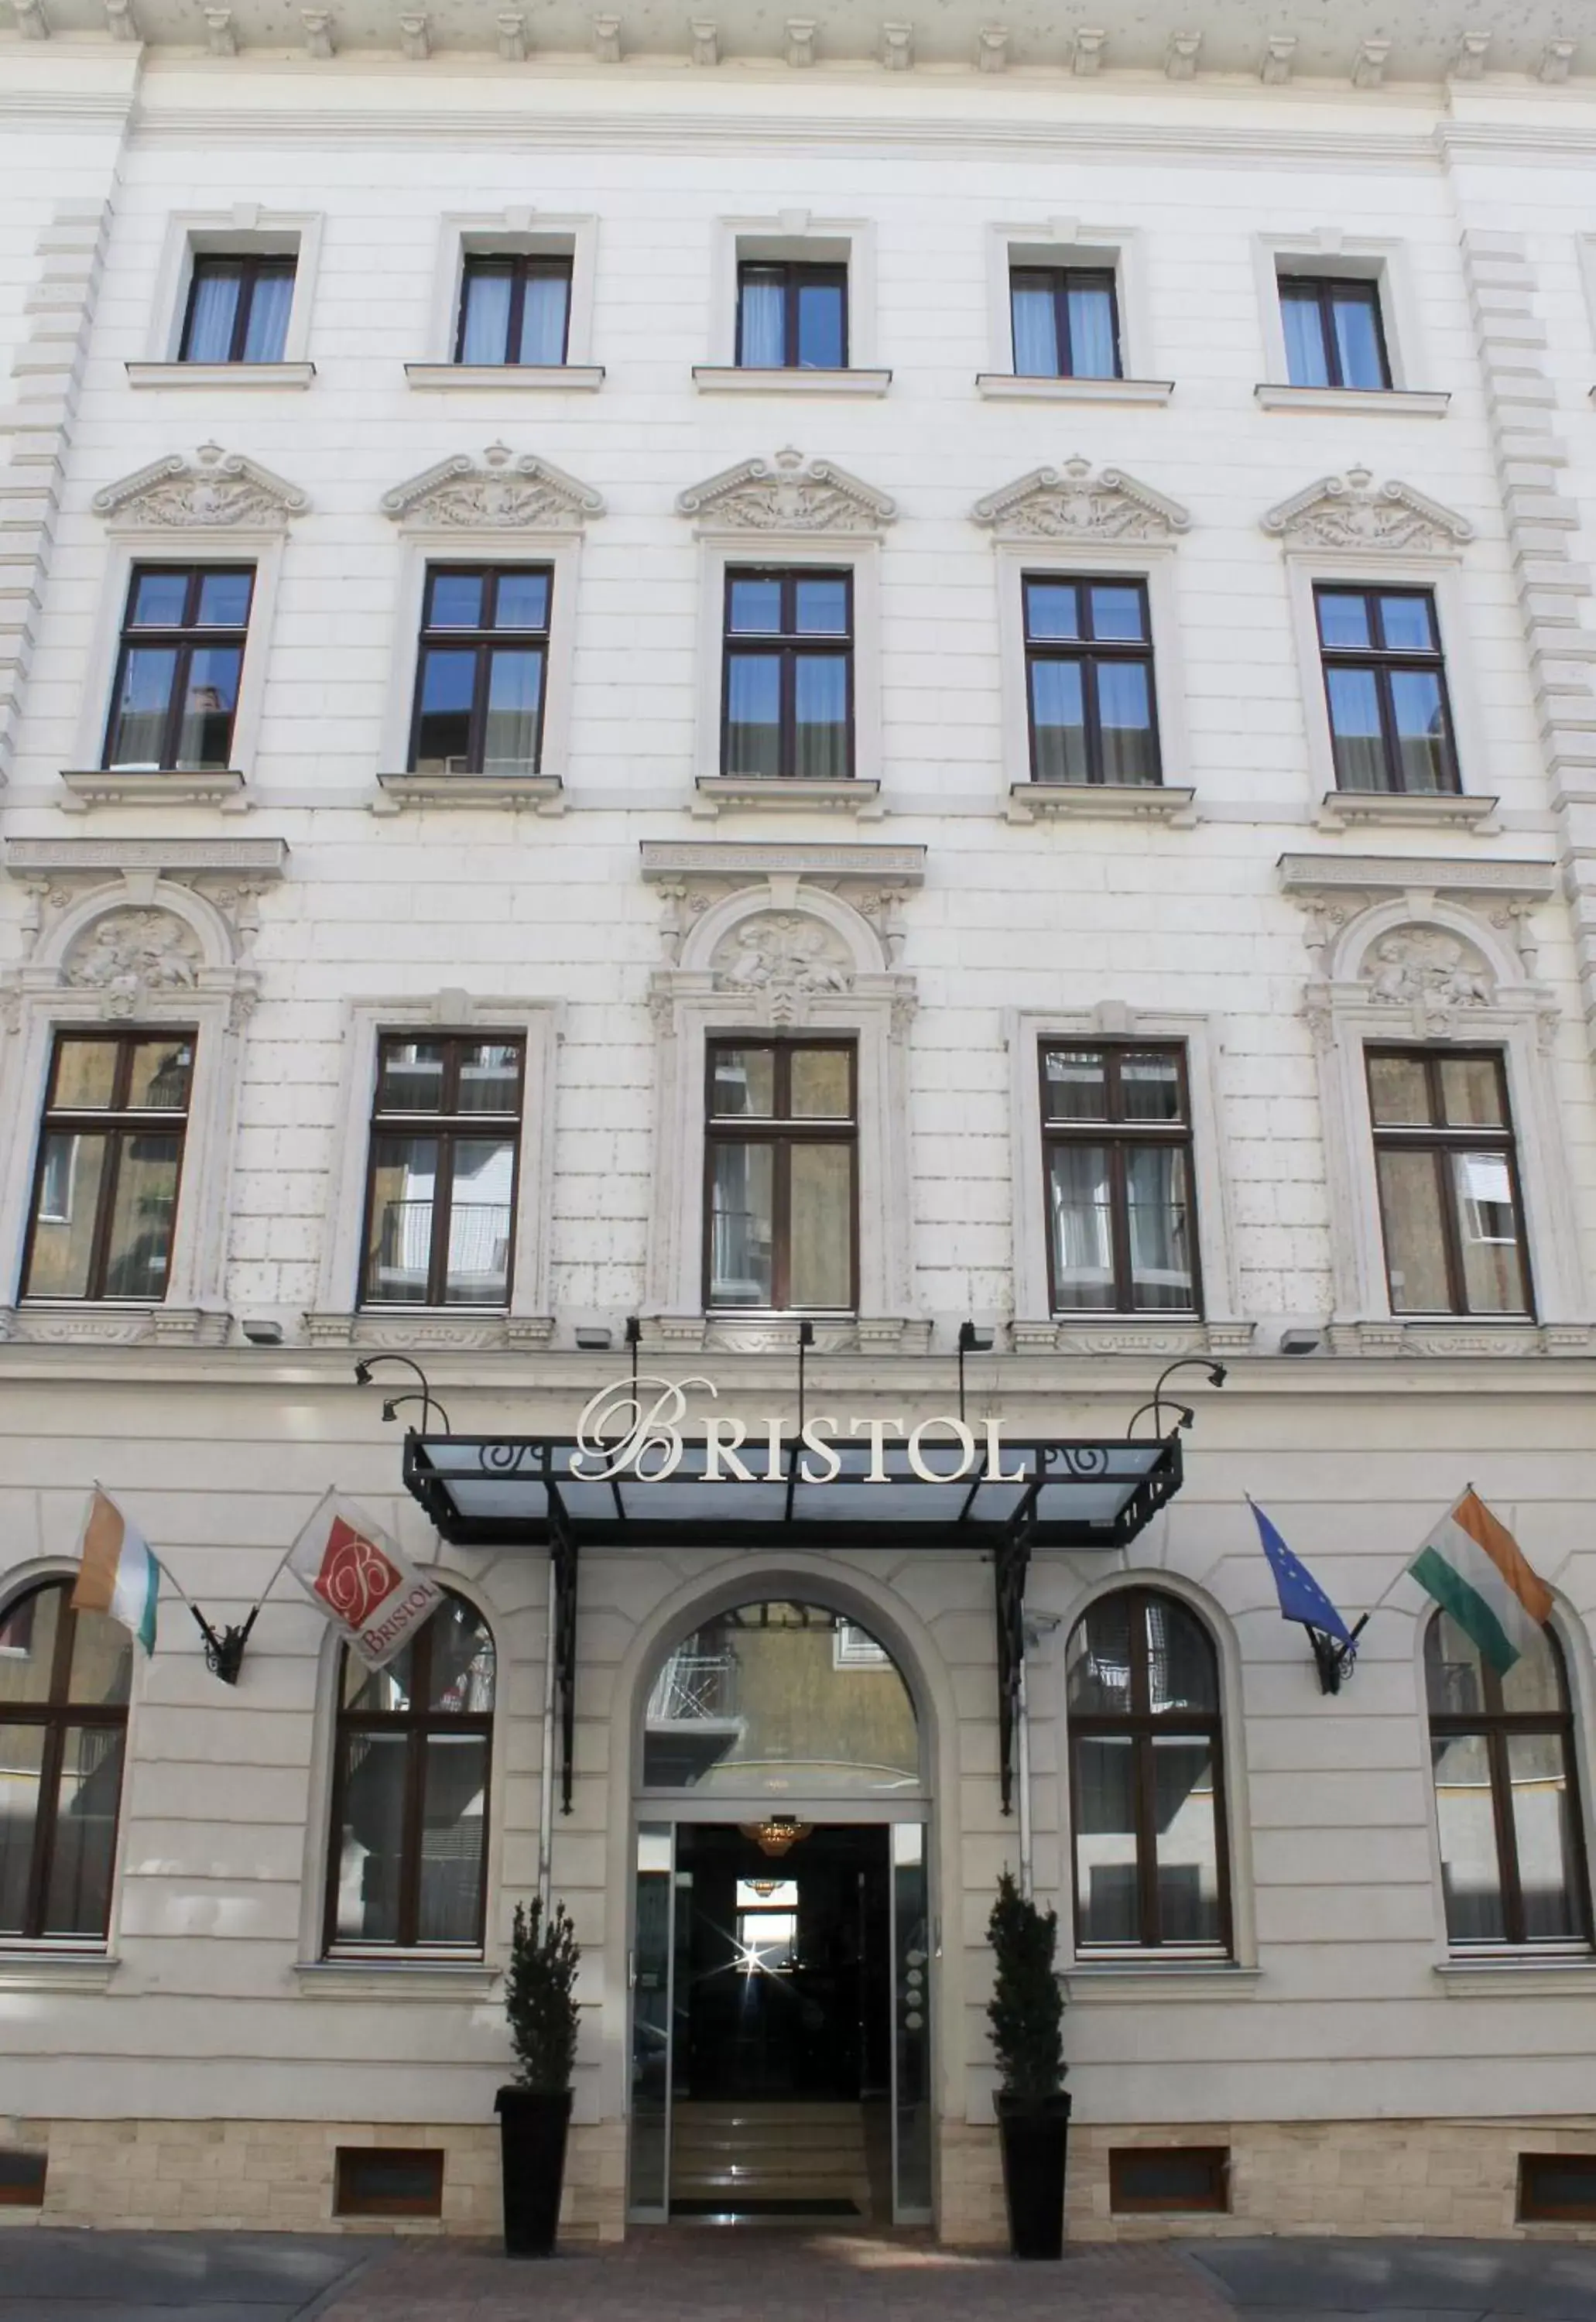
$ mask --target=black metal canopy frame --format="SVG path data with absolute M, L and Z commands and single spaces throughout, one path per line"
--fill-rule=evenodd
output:
M 907 1445 L 832 1440 L 822 1453 L 798 1436 L 741 1446 L 741 1467 L 691 1437 L 680 1440 L 673 1463 L 655 1445 L 617 1474 L 606 1473 L 624 1446 L 576 1438 L 406 1434 L 403 1478 L 444 1540 L 468 1547 L 546 1549 L 554 1559 L 556 1682 L 561 1729 L 562 1811 L 571 1811 L 578 1592 L 580 1550 L 717 1545 L 760 1549 L 837 1547 L 974 1552 L 991 1558 L 994 1574 L 1002 1809 L 1010 1813 L 1025 1641 L 1024 1610 L 1026 1573 L 1035 1550 L 1123 1550 L 1181 1488 L 1182 1464 L 1178 1431 L 1142 1441 L 1026 1440 L 988 1446 L 962 1475 L 955 1446 L 939 1443 L 920 1453 L 917 1472 Z

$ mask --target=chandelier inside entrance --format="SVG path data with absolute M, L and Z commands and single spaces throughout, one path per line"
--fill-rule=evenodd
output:
M 741 1834 L 755 1842 L 765 1855 L 780 1859 L 785 1856 L 794 1845 L 810 1835 L 813 1825 L 790 1816 L 773 1815 L 762 1822 L 738 1824 Z

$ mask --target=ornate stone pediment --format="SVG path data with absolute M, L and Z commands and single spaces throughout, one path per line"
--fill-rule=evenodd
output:
M 93 921 L 72 943 L 62 967 L 65 984 L 100 992 L 106 1015 L 131 1016 L 150 997 L 196 990 L 205 963 L 202 946 L 194 930 L 169 911 L 152 908 L 114 910 Z
M 1267 512 L 1262 520 L 1263 529 L 1291 547 L 1412 554 L 1447 554 L 1473 537 L 1473 526 L 1466 519 L 1395 479 L 1376 486 L 1369 470 L 1357 466 L 1342 477 L 1325 477 Z
M 897 516 L 896 502 L 828 462 L 817 459 L 806 463 L 801 453 L 790 447 L 777 453 L 773 461 L 752 458 L 679 495 L 676 507 L 682 515 L 705 519 L 711 528 L 761 534 L 876 535 Z
M 283 530 L 291 517 L 305 513 L 310 504 L 307 495 L 242 454 L 226 453 L 214 442 L 202 445 L 193 460 L 172 453 L 96 494 L 91 506 L 115 528 L 129 530 L 196 529 Z
M 741 921 L 723 937 L 712 955 L 711 968 L 716 991 L 762 996 L 777 1022 L 789 1021 L 799 995 L 848 992 L 854 987 L 854 963 L 840 936 L 825 923 L 801 911 L 771 911 Z
M 536 454 L 514 455 L 502 442 L 488 446 L 480 462 L 462 453 L 451 456 L 382 496 L 382 511 L 396 521 L 417 526 L 479 530 L 579 531 L 588 517 L 605 513 L 603 496 Z
M 1189 529 L 1191 517 L 1183 507 L 1113 467 L 1093 473 L 1090 461 L 1075 455 L 1057 468 L 1041 467 L 974 504 L 972 519 L 1004 538 L 1108 542 L 1159 543 Z

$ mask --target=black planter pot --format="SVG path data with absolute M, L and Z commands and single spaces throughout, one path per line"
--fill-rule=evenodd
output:
M 494 2105 L 500 2120 L 505 2245 L 510 2257 L 550 2257 L 555 2247 L 572 2096 L 570 2091 L 547 2092 L 511 2084 L 498 2089 Z
M 1065 2171 L 1071 2097 L 1063 2091 L 1050 2098 L 1025 2101 L 999 2093 L 996 2097 L 1011 2255 L 1018 2259 L 1059 2260 L 1062 2254 Z

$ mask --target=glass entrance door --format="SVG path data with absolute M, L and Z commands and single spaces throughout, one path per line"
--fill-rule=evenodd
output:
M 639 2224 L 682 2215 L 844 2215 L 881 2222 L 907 2224 L 931 2221 L 930 2004 L 931 1956 L 926 1826 L 922 1823 L 813 1824 L 779 1861 L 765 1861 L 747 1824 L 694 1822 L 643 1822 L 637 1830 L 632 1984 L 629 2215 Z M 707 2147 L 716 2145 L 715 2182 L 742 2187 L 742 2198 L 706 2199 Z M 852 2138 L 858 2145 L 857 2171 L 841 2159 Z M 744 2135 L 748 2151 L 725 2149 L 727 2136 Z M 805 2151 L 826 2156 L 805 2165 Z

